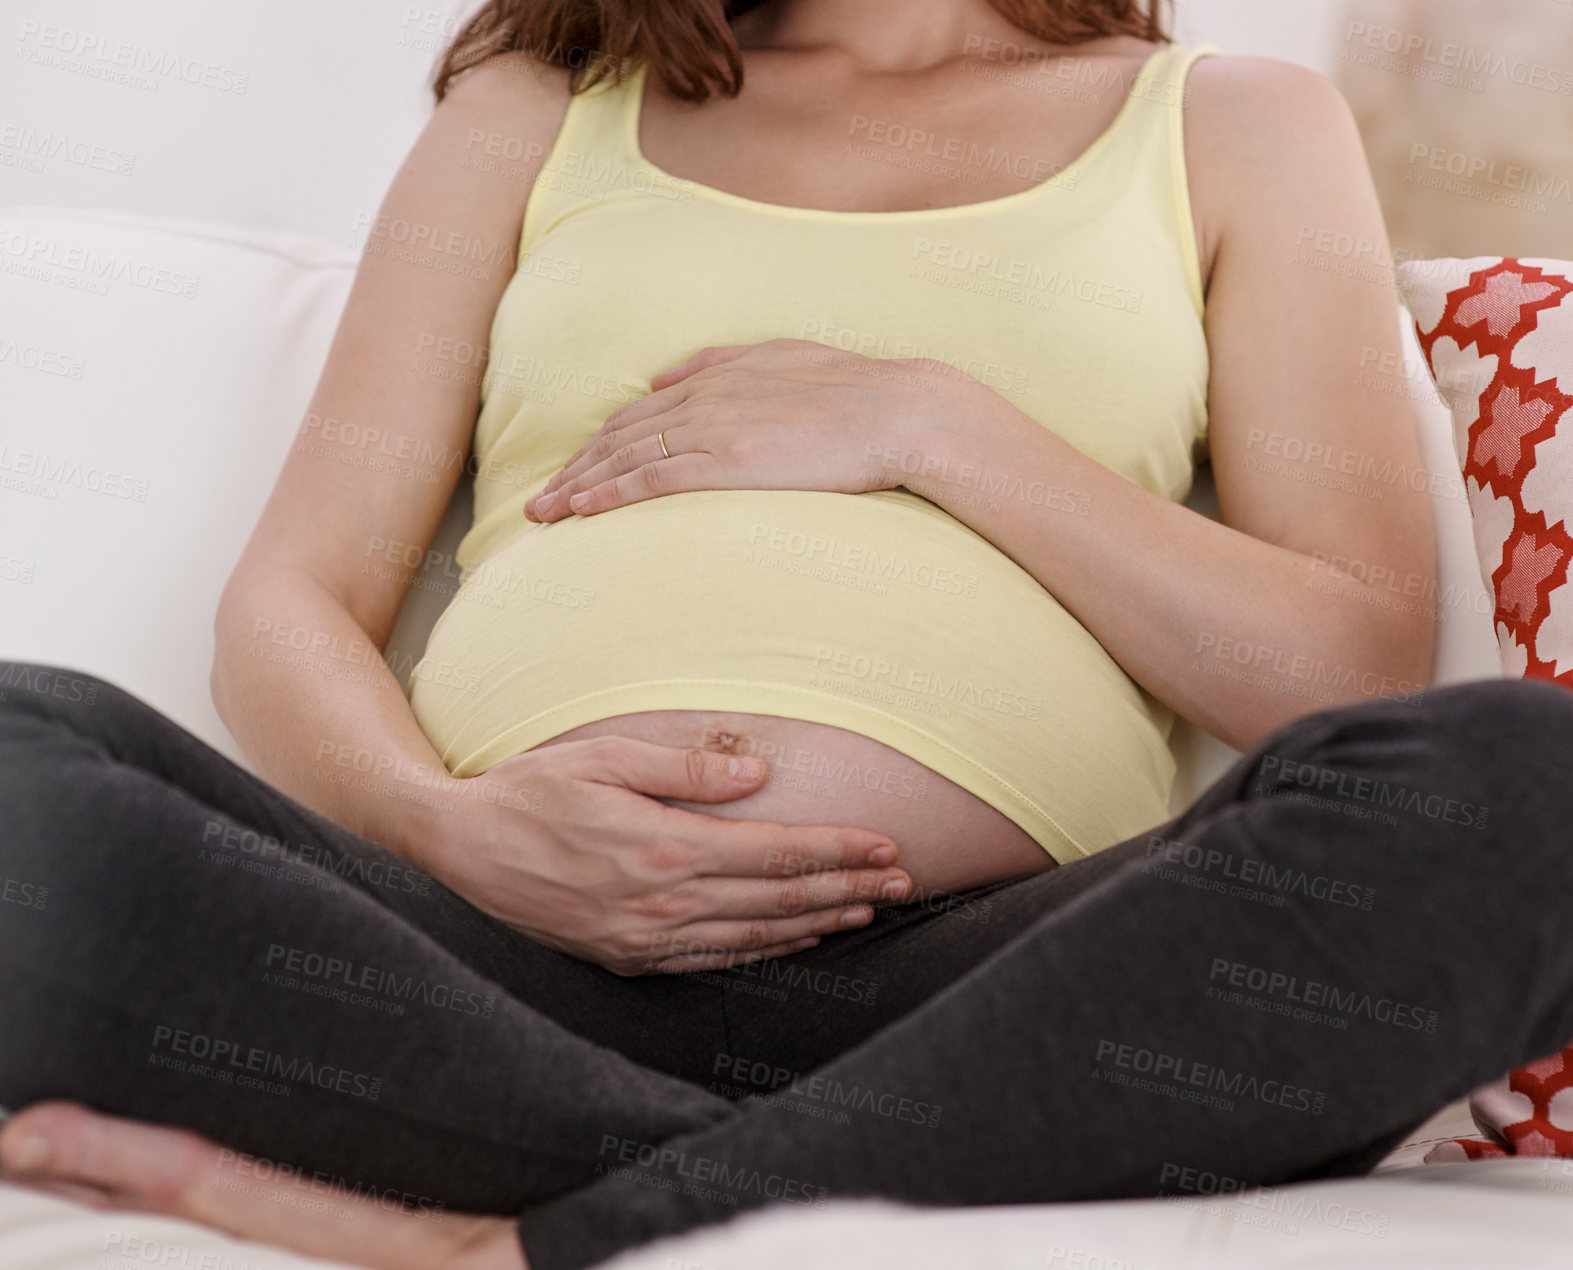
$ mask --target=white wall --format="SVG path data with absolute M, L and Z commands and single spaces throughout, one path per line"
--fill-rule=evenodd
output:
M 1273 57 L 1301 64 L 1331 78 L 1335 77 L 1346 11 L 1346 0 L 1175 0 L 1176 34 L 1184 43 L 1212 42 L 1227 54 Z
M 85 207 L 285 229 L 350 245 L 358 214 L 372 214 L 431 107 L 424 81 L 466 0 L 135 0 L 0 0 L 0 203 Z M 16 161 L 44 138 L 61 139 L 73 153 L 118 155 L 100 164 L 63 157 L 47 158 L 41 171 Z
M 371 215 L 430 108 L 426 81 L 442 42 L 478 0 L 136 0 L 0 0 L 0 203 L 85 207 L 285 229 L 355 246 L 356 219 Z M 1329 73 L 1335 64 L 1342 0 L 1177 0 L 1180 38 L 1215 42 L 1226 52 L 1281 56 Z M 36 147 L 59 144 L 84 158 L 38 157 Z

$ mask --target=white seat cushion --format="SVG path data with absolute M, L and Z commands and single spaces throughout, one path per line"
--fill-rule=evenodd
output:
M 786 1205 L 641 1248 L 604 1263 L 609 1270 L 847 1270 L 900 1265 L 905 1270 L 1307 1270 L 1473 1270 L 1498 1265 L 1523 1270 L 1565 1270 L 1573 1221 L 1573 1161 L 1517 1158 L 1269 1188 L 1234 1196 L 956 1209 L 918 1209 L 876 1202 L 833 1201 L 821 1210 Z M 0 1262 L 9 1270 L 131 1270 L 135 1266 L 233 1267 L 237 1270 L 319 1270 L 327 1264 L 232 1241 L 193 1224 L 139 1215 L 94 1212 L 53 1197 L 0 1184 Z
M 1442 1166 L 1380 1177 L 1338 1180 L 1271 1188 L 1236 1196 L 920 1211 L 881 1203 L 833 1203 L 821 1210 L 784 1207 L 634 1251 L 604 1263 L 604 1270 L 851 1270 L 895 1265 L 907 1270 L 1217 1270 L 1470 1270 L 1511 1266 L 1518 1270 L 1561 1270 L 1569 1264 L 1569 1231 L 1573 1229 L 1573 1162 L 1517 1159 Z
M 211 705 L 212 620 L 220 592 L 257 519 L 306 407 L 353 274 L 355 253 L 298 236 L 102 213 L 0 210 L 0 553 L 25 563 L 30 581 L 0 581 L 6 617 L 0 625 L 0 657 L 52 662 L 97 673 L 135 692 L 227 754 L 241 757 Z

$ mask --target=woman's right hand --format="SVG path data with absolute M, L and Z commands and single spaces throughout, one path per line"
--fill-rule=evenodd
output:
M 505 759 L 477 777 L 454 780 L 457 808 L 423 864 L 445 885 L 488 914 L 551 947 L 625 975 L 721 968 L 812 947 L 820 936 L 871 922 L 873 902 L 897 902 L 910 892 L 911 879 L 895 867 L 896 845 L 876 831 L 842 826 L 798 826 L 716 817 L 667 806 L 660 797 L 716 804 L 746 796 L 762 787 L 768 770 L 762 761 L 698 749 L 670 747 L 620 736 L 552 744 Z

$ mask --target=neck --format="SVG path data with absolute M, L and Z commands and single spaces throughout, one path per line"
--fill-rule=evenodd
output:
M 939 66 L 996 40 L 1036 46 L 1042 44 L 1005 20 L 986 0 L 775 0 L 738 18 L 734 29 L 743 48 L 839 52 L 859 67 L 878 71 L 919 71 Z

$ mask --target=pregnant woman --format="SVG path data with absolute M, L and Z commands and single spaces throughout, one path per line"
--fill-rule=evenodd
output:
M 0 1039 L 3 1175 L 104 1204 L 155 1209 L 368 1267 L 576 1267 L 753 1206 L 865 1195 L 953 1205 L 1158 1194 L 1178 1163 L 1255 1183 L 1363 1170 L 1444 1101 L 1573 1036 L 1573 953 L 1539 938 L 1573 899 L 1558 759 L 1573 747 L 1573 702 L 1550 684 L 1483 683 L 1427 692 L 1433 617 L 1360 582 L 1378 566 L 1424 593 L 1435 562 L 1428 507 L 1407 479 L 1419 459 L 1403 398 L 1366 387 L 1359 367 L 1398 353 L 1392 286 L 1348 268 L 1338 243 L 1386 241 L 1356 133 L 1340 98 L 1310 73 L 1173 44 L 1136 0 L 774 0 L 766 4 L 492 1 L 459 36 L 438 77 L 439 105 L 386 196 L 307 419 L 217 613 L 213 697 L 260 780 L 116 687 L 56 666 L 8 664 L 0 723 Z M 462 577 L 405 689 L 381 650 L 473 445 L 476 518 L 456 553 Z M 1226 990 L 1272 973 L 1398 1004 L 1335 1029 Z M 1168 818 L 1176 713 L 1249 753 L 1182 815 Z M 1185 508 L 1195 462 L 1211 450 L 1223 524 Z

